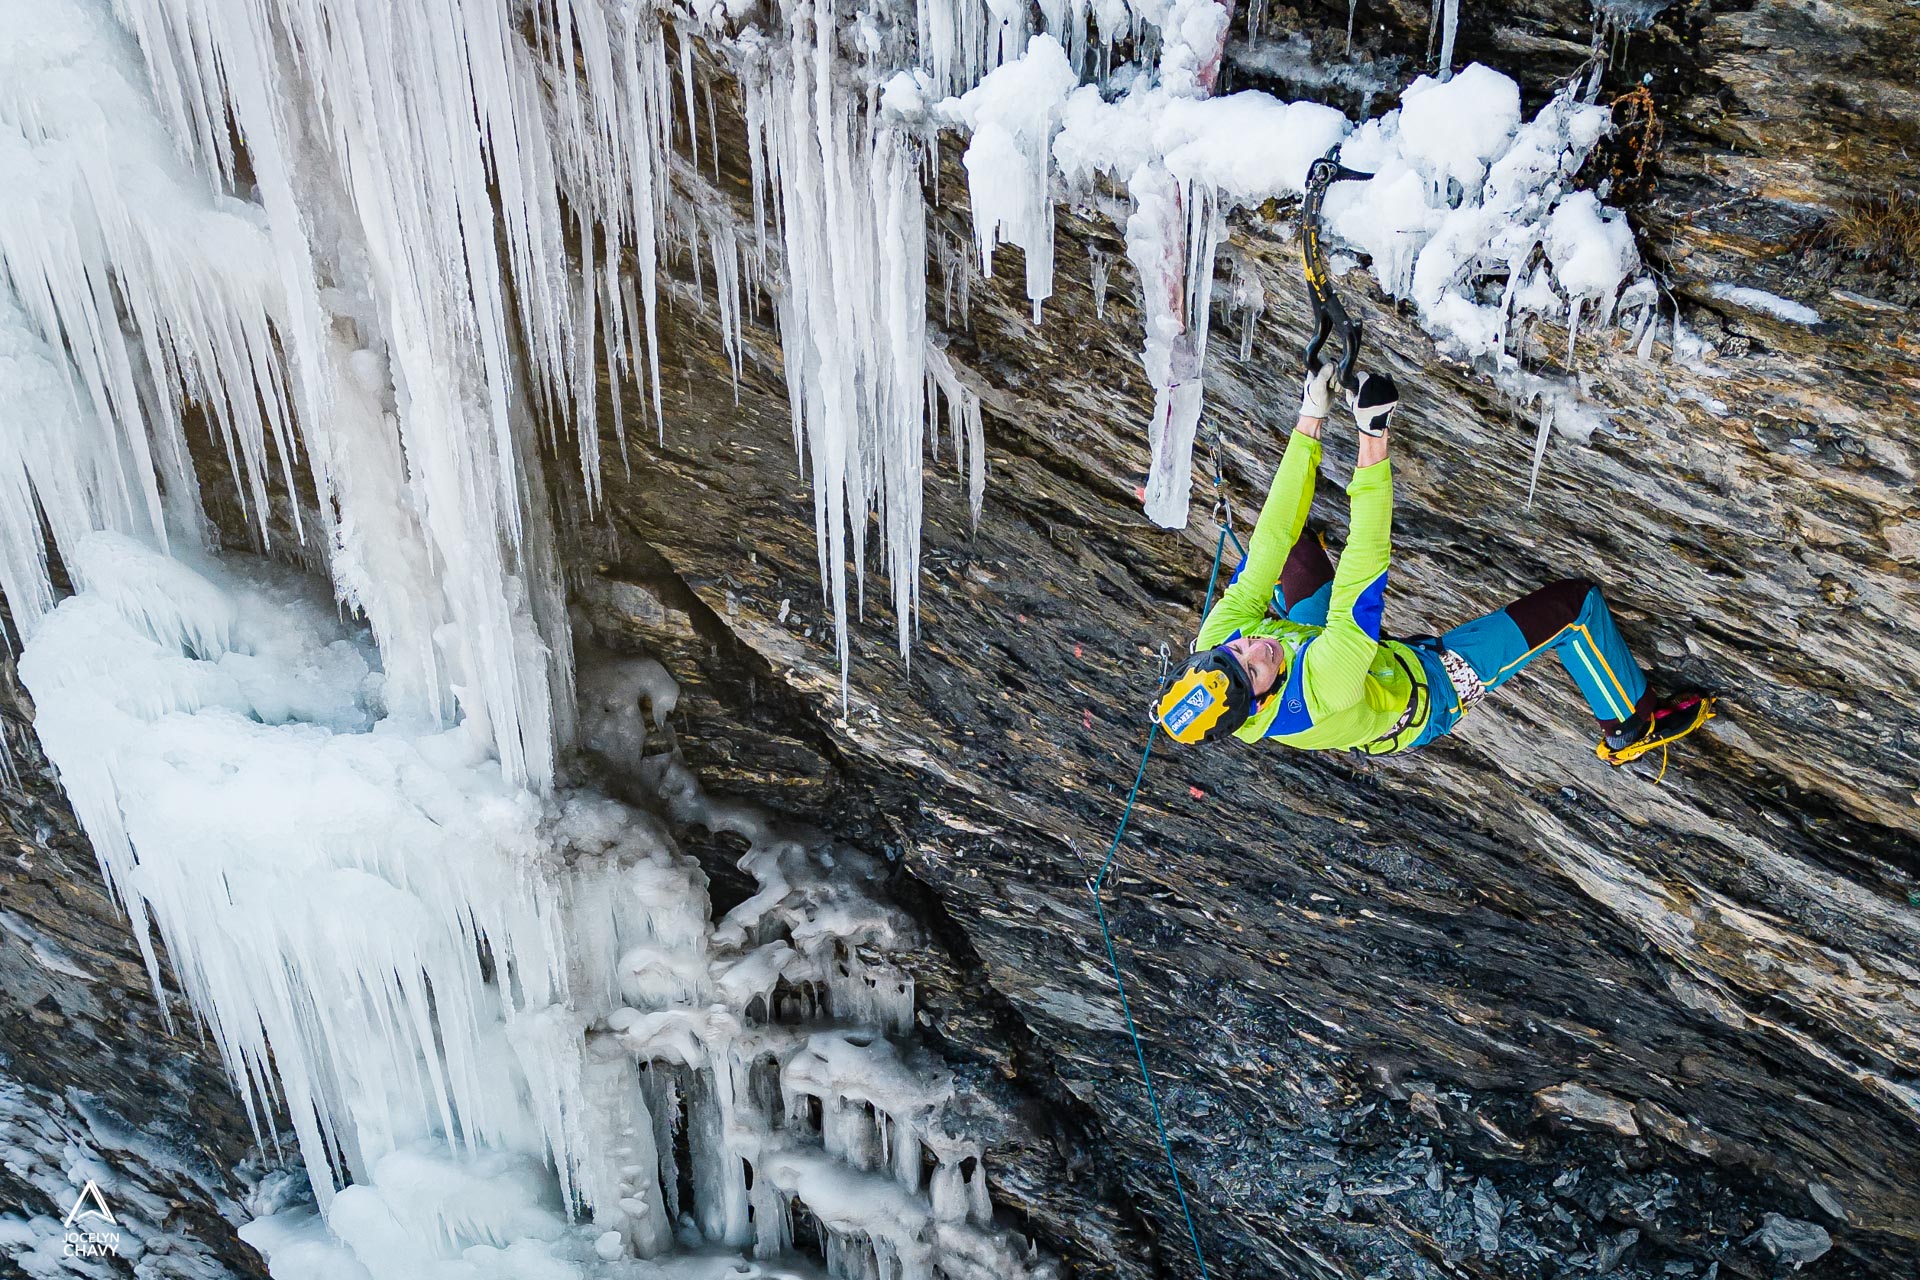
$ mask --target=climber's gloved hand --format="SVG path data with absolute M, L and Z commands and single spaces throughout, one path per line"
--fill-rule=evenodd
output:
M 1300 411 L 1302 417 L 1325 419 L 1330 416 L 1332 409 L 1332 391 L 1335 369 L 1333 364 L 1316 361 L 1308 365 L 1303 390 Z
M 1397 389 L 1390 375 L 1362 372 L 1357 375 L 1347 391 L 1347 401 L 1353 412 L 1358 430 L 1365 435 L 1377 437 L 1387 434 L 1389 416 L 1398 404 Z

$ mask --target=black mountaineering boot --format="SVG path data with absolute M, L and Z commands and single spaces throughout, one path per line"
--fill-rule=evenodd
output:
M 1664 747 L 1690 734 L 1713 717 L 1715 701 L 1712 697 L 1689 693 L 1648 700 L 1627 720 L 1607 730 L 1595 750 L 1599 758 L 1616 767 L 1626 764 L 1654 749 Z

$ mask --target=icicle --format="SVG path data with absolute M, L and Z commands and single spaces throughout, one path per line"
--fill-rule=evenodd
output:
M 925 216 L 915 144 L 903 133 L 865 118 L 859 104 L 838 95 L 832 77 L 833 29 L 829 10 L 811 31 L 798 24 L 784 51 L 774 54 L 767 83 L 749 87 L 749 121 L 763 136 L 757 153 L 767 167 L 765 181 L 777 194 L 788 278 L 778 309 L 796 443 L 811 466 L 821 577 L 833 609 L 844 696 L 848 657 L 847 560 L 853 559 L 855 587 L 864 590 L 866 512 L 878 511 L 899 649 L 907 654 L 917 602 L 924 411 L 925 295 Z
M 687 131 L 688 153 L 697 162 L 699 150 L 698 146 L 697 125 L 698 114 L 695 103 L 693 50 L 689 25 L 677 22 L 676 31 L 678 36 L 679 58 L 684 99 L 684 117 Z
M 1438 67 L 1438 79 L 1444 84 L 1453 78 L 1452 66 L 1459 19 L 1459 0 L 1437 0 L 1441 7 L 1441 34 Z
M 1649 305 L 1643 315 L 1637 337 L 1636 356 L 1641 363 L 1651 363 L 1654 347 L 1660 325 L 1657 305 Z
M 1143 310 L 1147 331 L 1141 359 L 1155 390 L 1154 416 L 1149 426 L 1151 464 L 1146 487 L 1146 514 L 1161 527 L 1183 528 L 1187 517 L 1191 484 L 1191 455 L 1202 406 L 1202 380 L 1210 320 L 1214 258 L 1222 223 L 1214 191 L 1202 183 L 1183 186 L 1156 163 L 1138 169 L 1127 183 L 1135 204 L 1127 225 L 1128 254 L 1141 278 Z
M 721 168 L 718 127 L 714 93 L 711 78 L 702 79 L 708 118 L 708 132 L 713 176 L 716 183 L 721 182 Z
M 1104 310 L 1109 284 L 1110 258 L 1098 248 L 1089 249 L 1090 283 L 1097 319 L 1104 320 Z
M 1531 509 L 1555 415 L 1555 403 L 1550 397 L 1541 403 L 1541 416 L 1533 449 L 1530 476 L 1525 508 Z
M 972 255 L 967 246 L 942 234 L 938 242 L 943 281 L 944 321 L 948 326 L 952 325 L 957 301 L 961 329 L 970 328 L 970 302 L 972 278 Z
M 716 225 L 711 232 L 710 246 L 714 270 L 719 325 L 723 350 L 728 361 L 735 404 L 739 404 L 741 375 L 743 367 L 743 321 L 738 244 L 731 231 Z
M 944 350 L 930 346 L 925 356 L 929 403 L 943 399 L 955 444 L 956 462 L 967 479 L 968 506 L 973 527 L 977 528 L 983 508 L 986 466 L 984 431 L 979 396 L 960 380 Z
M 1249 361 L 1252 357 L 1258 322 L 1266 307 L 1266 293 L 1257 274 L 1247 269 L 1243 261 L 1236 257 L 1233 262 L 1230 286 L 1229 306 L 1239 311 L 1240 342 L 1239 359 L 1243 362 Z
M 1054 217 L 1050 186 L 1052 163 L 1051 146 L 1061 102 L 1079 83 L 1062 47 L 1052 35 L 1042 34 L 1030 40 L 1025 56 L 992 72 L 981 84 L 958 101 L 956 110 L 973 131 L 965 156 L 974 232 L 983 275 L 991 279 L 994 249 L 1001 242 L 1020 246 L 1025 251 L 1025 282 L 1036 325 L 1040 319 L 1040 305 L 1052 293 Z
M 991 70 L 1022 55 L 1028 42 L 1028 11 L 1024 5 L 1001 4 L 986 0 L 928 0 L 915 6 L 918 29 L 917 46 L 924 66 L 941 96 L 959 95 L 971 89 Z

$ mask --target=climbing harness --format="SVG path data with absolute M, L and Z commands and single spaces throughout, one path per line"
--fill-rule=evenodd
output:
M 1351 755 L 1394 754 L 1405 746 L 1399 739 L 1415 726 L 1425 727 L 1432 714 L 1432 696 L 1423 672 L 1417 673 L 1398 652 L 1389 648 L 1388 652 L 1406 675 L 1411 685 L 1407 707 L 1392 727 L 1376 739 L 1349 749 Z M 1424 700 L 1427 710 L 1422 714 L 1420 708 Z
M 1158 719 L 1150 719 L 1145 746 L 1117 828 L 1099 870 L 1084 882 L 1093 900 L 1126 1025 L 1162 1148 L 1200 1269 L 1201 1280 L 1208 1280 L 1209 1271 L 1144 1052 L 1144 1046 L 1131 1010 L 1113 933 L 1104 908 L 1102 893 L 1111 875 L 1161 727 Z M 1218 439 L 1214 446 L 1215 513 L 1219 517 L 1220 528 L 1202 612 L 1203 619 L 1210 608 L 1226 546 L 1230 537 L 1243 557 L 1246 550 L 1231 526 L 1231 510 L 1223 485 Z M 1164 645 L 1160 654 L 1164 681 L 1168 662 Z
M 1345 168 L 1334 159 L 1338 146 L 1311 164 L 1306 181 L 1301 228 L 1302 252 L 1305 278 L 1315 320 L 1315 333 L 1306 350 L 1307 368 L 1312 369 L 1329 337 L 1338 336 L 1343 351 L 1336 367 L 1339 384 L 1350 391 L 1358 388 L 1352 372 L 1359 356 L 1363 325 L 1349 316 L 1333 288 L 1322 243 L 1321 211 L 1328 188 L 1336 181 L 1371 179 L 1374 175 Z

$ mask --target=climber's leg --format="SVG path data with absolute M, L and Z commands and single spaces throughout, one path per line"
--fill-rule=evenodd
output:
M 1604 727 L 1615 727 L 1651 701 L 1645 675 L 1627 647 L 1599 589 L 1585 580 L 1568 579 L 1544 587 L 1499 610 L 1447 632 L 1441 639 L 1444 646 L 1466 658 L 1487 688 L 1498 687 L 1541 653 L 1551 650 L 1558 656 Z
M 1295 544 L 1284 566 L 1274 593 L 1273 608 L 1289 621 L 1314 626 L 1326 626 L 1335 572 L 1325 547 L 1324 536 L 1319 530 L 1309 527 Z

